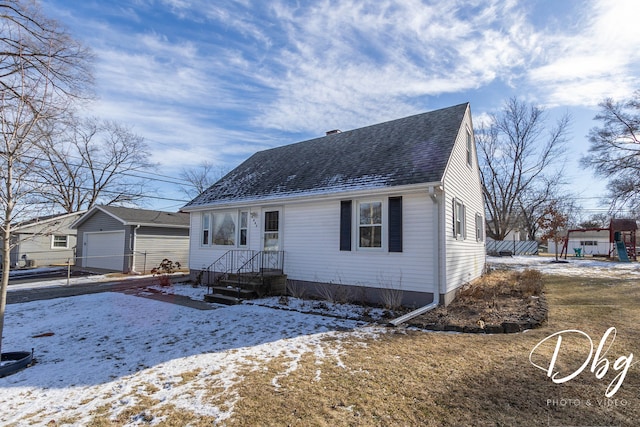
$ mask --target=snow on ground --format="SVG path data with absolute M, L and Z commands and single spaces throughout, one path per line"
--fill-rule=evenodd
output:
M 332 303 L 327 301 L 307 300 L 290 297 L 279 297 L 269 297 L 245 302 L 245 304 L 257 305 L 261 306 L 293 311 L 310 314 L 315 314 L 354 320 L 359 320 L 366 318 L 376 321 L 382 319 L 386 311 L 380 308 L 364 307 L 360 305 Z M 207 287 L 195 287 L 187 283 L 177 283 L 170 286 L 153 285 L 146 288 L 167 295 L 183 295 L 195 300 L 203 300 L 207 290 Z
M 590 258 L 574 258 L 560 259 L 561 262 L 555 262 L 555 257 L 527 256 L 515 256 L 511 257 L 487 257 L 487 262 L 489 266 L 497 268 L 507 268 L 521 270 L 528 268 L 532 268 L 541 271 L 543 274 L 611 278 L 618 278 L 622 279 L 631 278 L 640 278 L 640 263 L 634 262 L 620 262 Z
M 317 378 L 322 377 L 322 363 L 343 367 L 340 357 L 344 340 L 356 342 L 385 333 L 385 327 L 368 325 L 356 320 L 367 313 L 374 318 L 382 313 L 371 308 L 364 314 L 361 307 L 293 299 L 266 298 L 252 303 L 229 307 L 212 305 L 213 310 L 204 311 L 160 301 L 116 292 L 7 305 L 3 351 L 11 351 L 35 349 L 36 365 L 0 380 L 0 424 L 37 425 L 63 419 L 77 425 L 86 425 L 95 412 L 105 411 L 112 419 L 144 402 L 146 410 L 128 418 L 128 425 L 156 424 L 161 422 L 163 407 L 173 405 L 194 413 L 212 416 L 221 421 L 232 415 L 237 398 L 234 388 L 250 371 L 261 370 L 271 359 L 282 358 L 287 362 L 279 372 L 273 372 L 272 386 L 278 389 L 282 378 L 294 371 L 303 355 L 311 354 L 318 365 Z M 569 258 L 567 263 L 554 263 L 552 258 L 515 256 L 499 258 L 490 257 L 486 260 L 494 268 L 536 268 L 544 273 L 609 278 L 640 278 L 640 264 Z M 168 287 L 154 287 L 155 292 L 184 295 L 200 301 L 207 288 L 178 284 Z M 326 314 L 321 316 L 305 312 Z
M 166 404 L 223 420 L 231 415 L 236 397 L 232 388 L 248 372 L 277 357 L 283 357 L 289 365 L 274 373 L 272 383 L 277 389 L 281 378 L 294 370 L 303 354 L 312 354 L 318 363 L 320 376 L 322 363 L 341 365 L 340 356 L 342 339 L 358 340 L 384 333 L 383 327 L 367 326 L 360 322 L 251 305 L 225 307 L 204 311 L 120 293 L 103 293 L 10 305 L 7 308 L 3 351 L 35 349 L 36 365 L 0 380 L 0 424 L 16 423 L 20 425 L 45 424 L 53 419 L 75 419 L 74 424 L 85 425 L 91 420 L 91 412 L 107 409 L 112 418 L 134 406 L 143 396 L 160 401 L 139 416 L 131 418 L 129 425 L 143 424 L 152 416 L 157 423 L 163 419 L 158 414 Z M 204 398 L 206 391 L 215 390 L 219 404 L 211 404 L 211 396 Z M 183 375 L 196 372 L 193 380 L 183 382 Z M 182 286 L 180 290 L 187 292 L 198 287 Z

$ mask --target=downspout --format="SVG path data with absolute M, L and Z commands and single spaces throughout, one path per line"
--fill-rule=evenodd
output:
M 439 246 L 440 242 L 440 235 L 442 232 L 440 222 L 440 213 L 439 200 L 442 196 L 438 197 L 435 186 L 429 186 L 429 195 L 435 206 L 435 228 L 436 232 L 435 247 L 434 253 L 436 254 L 434 258 L 436 266 L 435 270 L 436 284 L 436 288 L 432 302 L 426 305 L 397 318 L 390 321 L 389 324 L 392 326 L 397 326 L 413 318 L 423 314 L 437 307 L 440 303 L 440 257 L 442 256 L 441 251 Z M 438 185 L 437 189 L 442 191 L 442 187 Z
M 131 260 L 132 264 L 131 269 L 131 274 L 139 274 L 139 273 L 135 271 L 135 257 L 136 251 L 137 231 L 141 225 L 139 224 L 133 228 L 132 239 L 132 253 Z

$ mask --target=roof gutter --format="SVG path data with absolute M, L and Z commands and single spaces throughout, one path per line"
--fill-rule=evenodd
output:
M 347 198 L 357 198 L 363 196 L 370 196 L 380 194 L 385 194 L 390 192 L 407 194 L 410 193 L 421 193 L 425 191 L 434 191 L 442 188 L 441 182 L 432 182 L 428 183 L 411 184 L 392 186 L 384 186 L 353 189 L 342 191 L 328 191 L 306 192 L 250 198 L 198 205 L 186 206 L 180 209 L 183 212 L 189 213 L 214 209 L 222 209 L 252 206 L 276 206 L 284 204 L 305 203 L 311 200 L 341 200 Z
M 427 305 L 426 305 L 397 318 L 390 321 L 389 324 L 392 326 L 398 326 L 437 307 L 440 303 L 439 268 L 436 268 L 436 288 L 434 294 L 433 301 Z M 441 252 L 438 247 L 440 240 L 441 227 L 439 225 L 440 208 L 439 207 L 439 199 L 443 198 L 443 187 L 439 185 L 437 186 L 430 186 L 428 190 L 430 198 L 431 198 L 435 206 L 436 218 L 437 229 L 436 247 L 435 254 L 437 254 L 436 259 L 437 266 L 440 266 L 440 262 Z

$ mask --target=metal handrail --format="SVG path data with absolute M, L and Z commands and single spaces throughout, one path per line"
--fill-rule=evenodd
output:
M 256 253 L 246 262 L 236 270 L 237 278 L 238 282 L 242 285 L 248 284 L 255 278 L 259 278 L 264 279 L 265 265 L 265 258 L 271 260 L 269 266 L 270 271 L 283 271 L 284 259 L 284 251 L 260 251 Z M 237 287 L 239 297 L 242 286 Z M 273 262 L 273 255 L 275 255 L 275 263 Z M 258 261 L 256 265 L 256 260 Z
M 284 251 L 259 251 L 240 249 L 233 249 L 226 252 L 218 258 L 206 268 L 208 293 L 211 293 L 211 288 L 220 284 L 223 280 L 228 279 L 232 272 L 236 274 L 240 285 L 244 285 L 250 283 L 254 278 L 259 277 L 263 278 L 265 271 L 283 271 L 284 259 Z M 237 286 L 238 294 L 240 294 L 241 286 Z
M 237 267 L 240 262 L 244 262 L 247 257 L 242 254 L 249 253 L 252 258 L 255 251 L 242 249 L 233 249 L 226 252 L 206 268 L 207 274 L 207 282 L 208 292 L 210 292 L 211 287 L 221 283 L 219 282 L 230 275 Z M 212 272 L 214 274 L 213 281 L 211 276 Z

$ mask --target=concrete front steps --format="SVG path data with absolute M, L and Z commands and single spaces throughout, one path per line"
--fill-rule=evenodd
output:
M 209 302 L 230 305 L 239 304 L 246 300 L 261 298 L 268 295 L 283 295 L 286 289 L 286 276 L 280 272 L 265 272 L 258 276 L 254 273 L 244 274 L 233 274 L 222 280 L 216 285 L 209 286 L 209 293 L 204 296 L 204 301 Z

